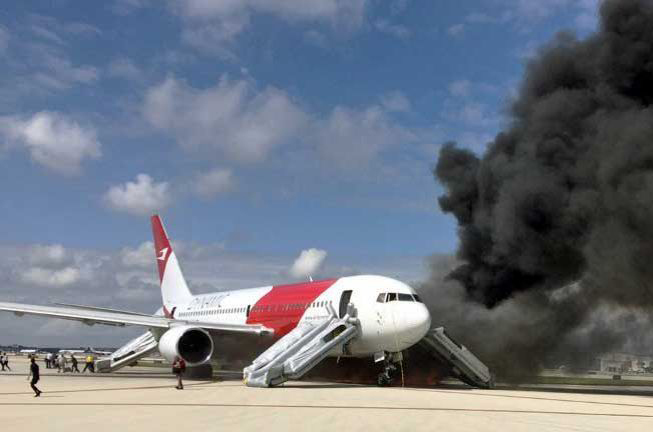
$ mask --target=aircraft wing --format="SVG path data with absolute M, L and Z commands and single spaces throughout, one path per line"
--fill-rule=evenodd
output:
M 128 311 L 99 307 L 83 305 L 63 303 L 53 303 L 57 306 L 69 307 L 71 308 L 96 311 L 107 312 L 114 312 L 140 316 L 150 316 L 150 314 Z
M 186 325 L 191 325 L 214 331 L 229 333 L 246 333 L 262 335 L 271 334 L 273 330 L 261 325 L 198 322 L 167 318 L 163 316 L 153 315 L 142 315 L 125 312 L 84 309 L 77 307 L 51 306 L 32 305 L 15 303 L 0 302 L 0 311 L 12 312 L 18 316 L 26 314 L 79 321 L 88 325 L 100 324 L 114 326 L 138 326 L 150 328 L 168 329 L 175 326 Z

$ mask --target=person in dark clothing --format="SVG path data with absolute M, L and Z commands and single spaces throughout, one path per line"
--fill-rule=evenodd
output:
M 2 367 L 2 371 L 5 371 L 4 354 L 0 352 L 0 366 Z
M 173 372 L 177 377 L 177 384 L 176 389 L 183 390 L 182 376 L 185 371 L 186 365 L 185 361 L 181 357 L 176 357 L 173 363 L 172 368 Z
M 72 364 L 71 368 L 71 372 L 75 372 L 80 373 L 80 371 L 78 368 L 78 361 L 74 355 L 73 353 L 71 356 L 71 364 Z
M 3 371 L 5 367 L 7 369 L 10 371 L 11 371 L 11 368 L 9 366 L 9 357 L 5 351 L 4 356 L 4 358 Z
M 32 389 L 35 393 L 35 397 L 39 397 L 42 392 L 36 386 L 40 378 L 39 367 L 35 360 L 35 357 L 31 357 L 30 373 L 27 378 L 29 380 L 31 379 L 30 385 Z

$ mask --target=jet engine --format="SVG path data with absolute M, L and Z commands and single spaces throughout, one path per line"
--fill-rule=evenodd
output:
M 173 362 L 176 356 L 180 356 L 190 366 L 194 366 L 202 364 L 210 360 L 214 348 L 213 341 L 209 333 L 205 330 L 201 328 L 189 326 L 176 326 L 165 332 L 160 338 L 158 347 L 160 352 L 168 361 Z

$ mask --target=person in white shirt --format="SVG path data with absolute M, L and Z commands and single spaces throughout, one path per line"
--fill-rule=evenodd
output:
M 60 373 L 64 372 L 65 374 L 65 371 L 67 360 L 64 354 L 59 354 L 58 361 L 58 372 Z

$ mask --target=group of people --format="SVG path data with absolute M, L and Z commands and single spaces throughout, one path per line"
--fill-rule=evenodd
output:
M 36 356 L 32 355 L 30 358 L 30 370 L 27 379 L 30 383 L 30 386 L 35 393 L 34 397 L 40 397 L 43 392 L 35 385 L 40 381 L 40 369 L 36 361 Z M 175 388 L 179 390 L 183 390 L 183 386 L 182 377 L 186 368 L 186 363 L 182 358 L 176 357 L 173 363 L 172 368 L 173 374 L 175 374 L 177 378 L 177 385 Z M 66 359 L 63 354 L 54 355 L 50 353 L 45 357 L 46 363 L 46 368 L 54 368 L 55 363 L 59 369 L 63 363 L 65 370 Z M 93 358 L 90 354 L 86 359 L 86 366 L 84 372 L 89 367 L 93 373 L 94 371 Z M 73 353 L 71 356 L 71 362 L 73 366 L 73 370 L 79 371 L 77 368 L 77 361 Z M 3 359 L 7 358 L 5 353 L 2 358 Z
M 2 352 L 4 353 L 0 353 L 0 364 L 2 368 L 2 371 L 6 371 L 7 370 L 11 371 L 11 369 L 9 365 L 9 358 L 6 352 Z
M 71 354 L 70 361 L 70 368 L 68 365 L 68 358 L 62 353 L 57 354 L 49 353 L 44 356 L 45 367 L 48 369 L 57 369 L 58 373 L 73 372 L 82 373 L 88 370 L 92 373 L 95 373 L 94 361 L 94 357 L 91 353 L 86 356 L 86 362 L 83 371 L 80 371 L 78 367 L 78 360 L 73 353 Z

